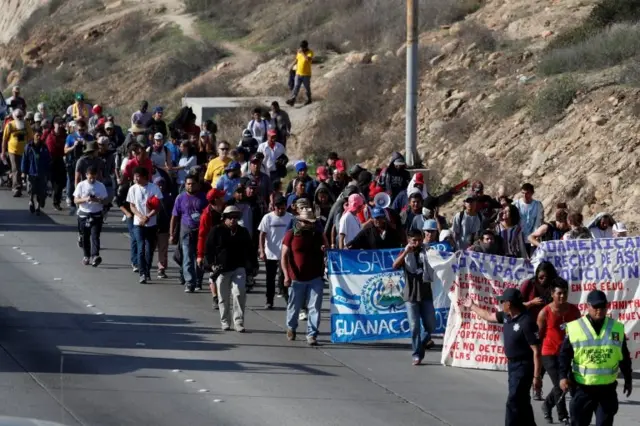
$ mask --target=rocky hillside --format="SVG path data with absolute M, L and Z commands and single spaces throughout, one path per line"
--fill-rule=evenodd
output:
M 561 200 L 588 216 L 607 210 L 636 229 L 640 224 L 640 214 L 631 208 L 640 198 L 637 181 L 637 165 L 640 70 L 640 8 L 633 0 L 421 0 L 420 68 L 419 153 L 431 171 L 430 183 L 434 190 L 466 178 L 482 179 L 494 193 L 500 185 L 514 194 L 521 183 L 530 181 L 550 213 L 553 203 Z M 286 96 L 286 67 L 299 39 L 308 38 L 317 55 L 313 81 L 315 103 L 296 112 L 294 156 L 315 160 L 334 149 L 372 168 L 383 165 L 391 152 L 404 147 L 404 91 L 403 0 L 309 0 L 304 3 L 282 0 L 200 0 L 172 1 L 58 0 L 34 11 L 0 52 L 7 85 L 20 82 L 33 98 L 55 99 L 66 96 L 62 89 L 82 90 L 124 117 L 142 97 L 176 108 L 181 96 Z M 219 117 L 227 137 L 237 135 L 246 111 L 239 117 Z

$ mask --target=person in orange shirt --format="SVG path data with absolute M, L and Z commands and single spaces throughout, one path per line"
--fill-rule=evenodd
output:
M 296 67 L 295 84 L 292 93 L 291 98 L 286 101 L 287 105 L 294 106 L 301 87 L 303 84 L 306 91 L 307 97 L 306 106 L 312 102 L 310 83 L 311 75 L 311 66 L 314 53 L 308 46 L 308 42 L 304 39 L 300 44 L 294 63 L 290 66 L 288 68 Z

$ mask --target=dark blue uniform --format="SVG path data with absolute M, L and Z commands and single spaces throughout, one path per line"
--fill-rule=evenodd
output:
M 505 325 L 503 329 L 505 353 L 508 359 L 508 396 L 506 405 L 505 426 L 536 426 L 530 396 L 534 373 L 534 358 L 531 346 L 540 344 L 537 325 L 534 319 L 526 311 L 513 318 L 501 312 L 496 313 L 497 320 Z

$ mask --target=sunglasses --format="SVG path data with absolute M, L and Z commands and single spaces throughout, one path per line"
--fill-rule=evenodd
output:
M 230 149 L 228 148 L 219 148 L 220 151 L 227 151 Z
M 593 309 L 600 310 L 606 309 L 607 304 L 599 304 L 595 305 L 591 305 Z

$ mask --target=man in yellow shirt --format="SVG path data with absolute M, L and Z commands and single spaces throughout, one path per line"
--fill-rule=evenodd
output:
M 303 85 L 306 91 L 307 97 L 307 102 L 303 105 L 307 105 L 312 102 L 310 85 L 312 60 L 314 55 L 313 51 L 309 49 L 307 40 L 303 40 L 300 44 L 300 48 L 298 49 L 294 63 L 291 65 L 296 67 L 295 83 L 291 97 L 286 103 L 291 106 L 294 106 L 301 87 Z
M 212 187 L 215 187 L 218 179 L 225 173 L 224 171 L 226 167 L 232 160 L 229 156 L 229 152 L 230 146 L 228 142 L 224 141 L 220 141 L 218 145 L 218 157 L 214 158 L 208 163 L 204 179 L 211 183 Z
M 24 120 L 24 112 L 20 109 L 15 109 L 12 113 L 13 119 L 6 124 L 3 134 L 1 155 L 2 161 L 5 161 L 8 153 L 11 169 L 12 189 L 14 197 L 20 197 L 22 189 L 22 179 L 21 168 L 22 158 L 27 143 L 33 140 L 34 135 L 32 130 L 28 123 Z

